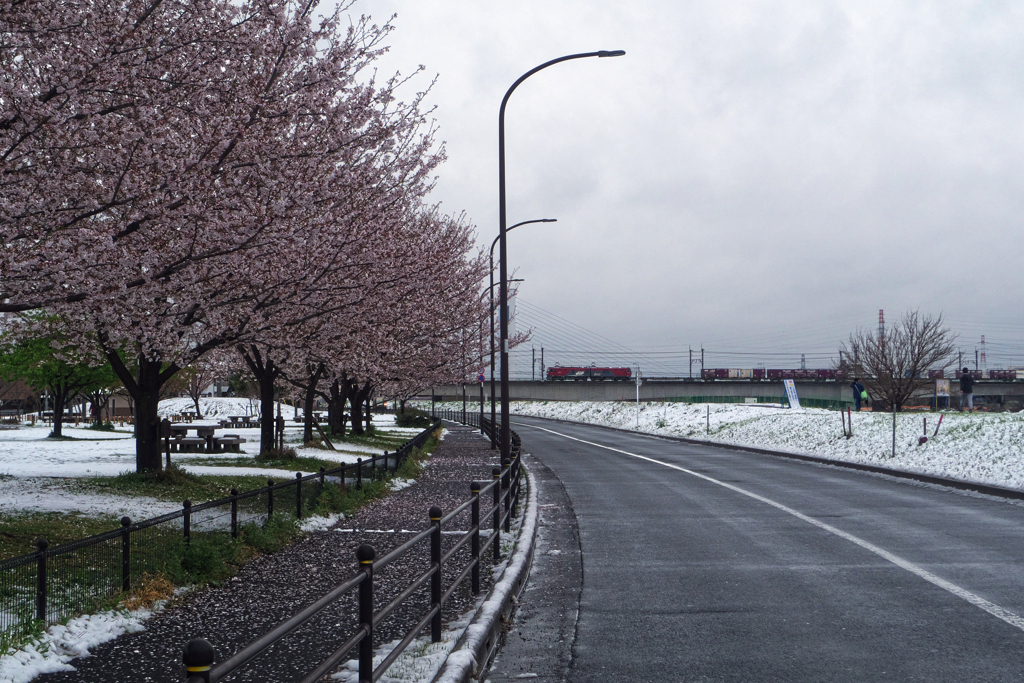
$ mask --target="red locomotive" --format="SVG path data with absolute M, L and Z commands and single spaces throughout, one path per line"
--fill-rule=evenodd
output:
M 627 367 L 614 368 L 610 367 L 570 367 L 554 366 L 547 369 L 546 378 L 550 381 L 627 381 L 631 379 L 631 369 Z

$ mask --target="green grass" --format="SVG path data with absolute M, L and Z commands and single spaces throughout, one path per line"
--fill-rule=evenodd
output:
M 35 541 L 39 538 L 45 538 L 51 546 L 87 537 L 119 527 L 119 518 L 115 516 L 91 517 L 71 512 L 16 512 L 4 514 L 0 519 L 0 560 L 27 554 L 36 551 Z
M 206 531 L 193 529 L 189 543 L 184 542 L 180 519 L 132 534 L 132 576 L 165 579 L 174 585 L 219 585 L 256 556 L 279 551 L 303 536 L 294 513 L 294 488 L 280 492 L 275 500 L 275 514 L 262 524 L 241 525 L 238 538 L 232 538 L 228 530 Z M 266 480 L 260 477 L 236 476 L 197 476 L 173 466 L 165 471 L 149 473 L 124 473 L 116 477 L 98 477 L 79 481 L 78 488 L 115 494 L 147 496 L 165 500 L 202 502 L 227 496 L 232 487 L 244 492 L 265 486 Z M 45 537 L 54 545 L 118 528 L 120 523 L 115 517 L 98 518 L 62 513 L 30 513 L 4 516 L 0 524 L 0 559 L 33 552 L 36 537 Z M 120 592 L 119 567 L 112 567 L 103 544 L 75 552 L 74 589 L 62 600 L 75 614 L 114 608 L 127 597 Z M 304 516 L 337 513 L 352 515 L 362 507 L 388 494 L 391 475 L 380 481 L 364 480 L 362 489 L 328 483 L 321 490 L 317 482 L 303 485 Z M 34 565 L 29 565 L 16 582 L 3 589 L 21 597 L 22 622 L 0 634 L 0 646 L 4 650 L 24 644 L 41 635 L 43 624 L 32 619 L 34 604 Z M 426 461 L 439 444 L 438 432 L 403 462 L 396 476 L 404 478 L 418 478 Z M 285 461 L 310 472 L 334 463 L 312 458 Z M 265 500 L 262 496 L 244 501 L 251 511 L 265 511 Z M 237 465 L 252 465 L 253 458 L 236 458 Z M 59 581 L 50 585 L 52 594 L 60 594 Z M 119 548 L 119 539 L 111 542 Z
M 225 476 L 193 475 L 172 464 L 172 467 L 158 472 L 126 472 L 114 477 L 99 477 L 79 479 L 74 488 L 94 492 L 124 495 L 148 496 L 163 500 L 181 502 L 187 499 L 194 503 L 200 503 L 229 496 L 232 488 L 244 492 L 266 486 L 267 479 L 259 476 Z
M 253 456 L 242 456 L 234 458 L 182 458 L 178 461 L 188 465 L 228 467 L 266 467 L 306 473 L 307 474 L 319 472 L 321 466 L 328 470 L 342 466 L 339 462 L 312 457 L 299 457 L 283 460 L 258 458 Z

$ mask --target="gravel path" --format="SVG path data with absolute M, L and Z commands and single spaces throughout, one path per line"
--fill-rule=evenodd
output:
M 190 638 L 202 636 L 213 642 L 219 662 L 356 572 L 355 549 L 364 542 L 374 546 L 379 557 L 428 525 L 428 509 L 437 504 L 447 513 L 469 498 L 471 480 L 488 481 L 499 458 L 485 439 L 468 427 L 449 426 L 450 431 L 416 484 L 378 500 L 329 531 L 317 532 L 277 554 L 256 558 L 222 587 L 208 589 L 182 599 L 177 605 L 146 622 L 146 631 L 125 635 L 92 651 L 92 656 L 72 662 L 78 671 L 49 674 L 37 679 L 46 683 L 168 682 L 185 679 L 180 652 Z M 294 680 L 309 671 L 352 634 L 357 612 L 354 591 L 254 660 L 241 672 L 227 680 L 265 683 Z M 425 542 L 375 575 L 375 605 L 378 610 L 429 567 L 429 544 Z M 400 638 L 426 613 L 430 589 L 425 587 L 387 619 L 375 631 L 375 646 Z M 455 592 L 442 613 L 446 623 L 472 606 L 473 597 L 467 584 Z M 447 588 L 469 557 L 468 543 L 444 569 L 443 588 Z M 445 527 L 445 532 L 469 529 L 468 510 Z M 458 535 L 443 535 L 443 553 L 456 543 Z M 481 571 L 483 592 L 491 586 L 491 571 Z

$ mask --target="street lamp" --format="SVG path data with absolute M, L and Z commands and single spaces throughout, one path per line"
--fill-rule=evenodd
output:
M 501 401 L 500 455 L 502 461 L 510 457 L 510 413 L 509 406 L 508 329 L 507 312 L 508 298 L 507 285 L 506 212 L 505 179 L 504 120 L 506 105 L 514 90 L 526 79 L 539 71 L 555 64 L 569 60 L 592 57 L 616 57 L 626 54 L 622 49 L 613 51 L 600 51 L 568 55 L 548 61 L 536 67 L 519 77 L 506 92 L 501 103 L 499 113 L 499 233 L 500 249 L 499 253 L 500 269 L 499 277 L 500 285 L 499 289 L 500 311 Z
M 494 324 L 494 310 L 493 289 L 495 285 L 493 278 L 493 249 L 501 237 L 500 233 L 492 242 L 490 249 L 490 284 L 489 288 L 490 296 L 490 360 L 491 372 L 490 389 L 491 411 L 491 422 L 492 426 L 490 440 L 492 450 L 496 448 L 497 439 L 493 427 L 496 421 L 495 404 L 495 347 Z M 533 223 L 542 223 L 557 222 L 557 219 L 537 219 L 520 222 L 506 229 L 506 233 L 520 226 Z

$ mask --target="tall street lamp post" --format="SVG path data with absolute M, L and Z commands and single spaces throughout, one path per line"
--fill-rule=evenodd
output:
M 592 57 L 614 57 L 626 55 L 624 50 L 616 50 L 574 54 L 560 57 L 541 64 L 519 77 L 506 92 L 501 103 L 499 113 L 499 238 L 500 244 L 499 257 L 500 265 L 499 282 L 500 318 L 501 400 L 500 454 L 502 461 L 510 457 L 509 395 L 508 338 L 507 307 L 508 303 L 507 276 L 505 171 L 504 118 L 507 103 L 514 90 L 530 76 L 552 65 L 570 60 Z
M 491 423 L 492 427 L 490 441 L 492 450 L 497 447 L 497 438 L 493 428 L 496 419 L 495 404 L 495 346 L 494 323 L 494 296 L 493 291 L 495 284 L 493 280 L 493 272 L 494 248 L 501 236 L 500 234 L 492 242 L 490 250 L 490 284 L 489 288 L 490 296 L 490 378 Z M 557 222 L 557 219 L 537 219 L 520 222 L 506 229 L 506 233 L 520 226 L 532 223 L 542 223 Z

